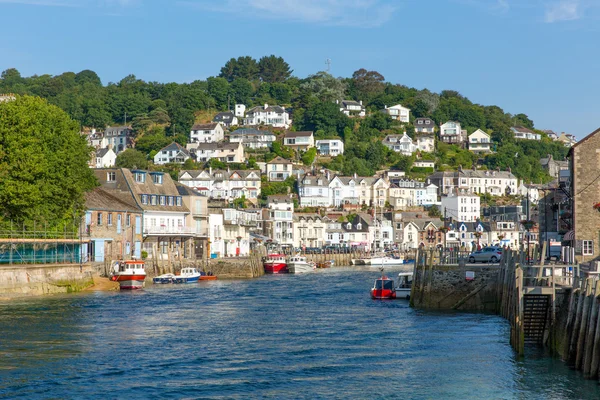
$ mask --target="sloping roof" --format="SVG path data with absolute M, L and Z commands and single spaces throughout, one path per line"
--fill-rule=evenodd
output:
M 302 137 L 308 137 L 313 136 L 313 132 L 311 131 L 301 131 L 295 132 L 289 131 L 285 133 L 285 138 Z
M 199 142 L 197 143 L 193 143 L 189 144 L 193 149 L 208 150 L 215 150 L 219 149 L 224 150 L 236 150 L 242 143 L 230 143 L 208 142 Z
M 512 129 L 514 132 L 525 133 L 529 133 L 534 134 L 536 133 L 527 128 L 520 126 L 514 126 L 516 127 L 511 127 L 511 131 Z
M 163 211 L 186 212 L 190 212 L 183 203 L 180 207 L 175 205 L 171 206 L 166 205 L 162 206 L 158 203 L 155 205 L 148 204 L 142 205 L 139 197 L 143 194 L 152 195 L 179 196 L 179 193 L 172 178 L 167 174 L 159 172 L 136 170 L 131 171 L 123 167 L 121 170 L 128 184 L 128 186 L 137 200 L 139 205 L 144 209 L 150 211 Z M 134 173 L 144 173 L 148 175 L 157 174 L 163 174 L 163 180 L 162 184 L 155 184 L 149 175 L 147 176 L 144 182 L 135 182 Z
M 194 189 L 178 182 L 174 182 L 176 187 L 178 191 L 181 196 L 197 196 L 206 197 L 204 196 Z
M 276 136 L 271 132 L 267 130 L 260 130 L 253 128 L 239 128 L 241 129 L 237 129 L 230 134 L 231 135 L 255 136 L 262 135 L 271 135 Z
M 267 163 L 268 164 L 292 164 L 291 161 L 281 157 L 282 156 L 277 156 L 272 160 Z
M 260 180 L 260 170 L 224 170 L 219 169 L 213 170 L 211 174 L 208 170 L 181 170 L 178 176 L 180 180 L 185 173 L 190 175 L 191 179 L 197 180 L 199 179 L 214 180 L 217 174 L 221 174 L 220 180 L 231 180 L 233 175 L 236 174 L 241 177 L 239 179 L 245 179 L 253 173 L 257 175 L 257 179 Z M 204 177 L 200 178 L 198 177 L 205 171 L 207 176 L 205 179 Z
M 98 187 L 84 194 L 85 200 L 85 206 L 87 210 L 94 210 L 109 211 L 122 212 L 141 213 L 142 209 L 136 205 L 129 193 L 127 196 L 120 196 L 114 191 L 108 191 L 100 187 Z
M 212 122 L 214 123 L 197 124 L 193 125 L 191 129 L 192 130 L 213 130 L 217 127 L 218 123 L 219 122 Z
M 232 112 L 223 112 L 216 114 L 214 118 L 213 117 L 213 122 L 218 122 L 231 123 L 233 120 L 235 116 Z
M 363 107 L 363 105 L 356 101 L 352 100 L 342 100 L 341 103 L 344 107 L 353 106 Z
M 428 118 L 416 118 L 414 121 L 413 126 L 414 124 L 415 128 L 423 126 L 430 127 L 431 127 L 435 126 L 435 122 L 432 119 Z M 427 124 L 426 120 L 430 122 Z
M 282 113 L 286 112 L 284 107 L 278 106 L 271 106 L 267 105 L 267 107 L 261 106 L 256 106 L 248 110 L 246 114 L 252 114 L 260 112 L 269 112 Z
M 270 195 L 268 196 L 267 197 L 267 202 L 270 203 L 291 203 L 294 201 L 287 195 Z
M 101 158 L 102 158 L 110 151 L 112 151 L 113 150 L 108 148 L 104 148 L 96 151 L 96 157 Z
M 166 151 L 179 151 L 184 153 L 185 155 L 190 156 L 190 155 L 189 151 L 176 142 L 172 142 L 172 143 L 165 147 L 160 150 L 159 152 Z

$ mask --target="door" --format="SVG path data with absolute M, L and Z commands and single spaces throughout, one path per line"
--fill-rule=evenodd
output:
M 141 228 L 142 230 L 141 221 L 141 216 L 136 216 L 135 219 L 135 233 L 137 234 L 141 234 Z
M 94 240 L 94 261 L 99 262 L 103 262 L 104 260 L 104 240 L 100 239 L 98 240 Z
M 141 259 L 141 243 L 140 241 L 136 241 L 134 245 L 134 257 L 137 259 Z
M 122 216 L 122 214 L 117 214 L 117 234 L 121 234 Z

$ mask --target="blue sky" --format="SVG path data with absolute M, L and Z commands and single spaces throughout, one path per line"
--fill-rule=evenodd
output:
M 131 73 L 144 80 L 166 82 L 187 82 L 217 75 L 221 66 L 230 58 L 249 54 L 256 58 L 272 54 L 282 56 L 292 67 L 296 76 L 303 77 L 326 68 L 325 59 L 332 59 L 331 73 L 336 76 L 349 76 L 359 68 L 379 71 L 390 82 L 439 92 L 444 89 L 457 90 L 476 103 L 499 106 L 509 113 L 526 113 L 539 128 L 570 132 L 581 138 L 600 126 L 599 109 L 600 75 L 595 68 L 598 63 L 600 1 L 592 0 L 180 0 L 0 0 L 0 15 L 4 40 L 0 41 L 0 70 L 15 67 L 25 76 L 88 69 L 96 71 L 105 83 L 118 80 Z

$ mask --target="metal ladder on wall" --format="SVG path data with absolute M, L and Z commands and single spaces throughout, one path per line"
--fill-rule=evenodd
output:
M 523 299 L 524 303 L 523 314 L 523 324 L 525 343 L 541 344 L 543 343 L 544 333 L 547 321 L 550 304 L 550 295 L 530 295 L 525 295 Z

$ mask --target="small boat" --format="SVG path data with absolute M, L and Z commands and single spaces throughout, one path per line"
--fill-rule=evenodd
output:
M 111 271 L 111 280 L 118 282 L 121 290 L 140 289 L 144 287 L 146 275 L 145 264 L 142 260 L 122 260 L 120 261 L 113 261 Z
M 212 274 L 212 272 L 207 273 L 201 272 L 201 275 L 199 279 L 200 281 L 213 280 L 217 280 L 217 276 Z
M 201 275 L 201 273 L 195 268 L 189 267 L 185 267 L 187 268 L 182 268 L 180 275 L 176 275 L 174 281 L 174 283 L 193 283 L 198 282 Z
M 372 299 L 396 299 L 396 292 L 393 280 L 389 278 L 383 274 L 383 267 L 382 270 L 382 276 L 376 280 L 372 289 L 371 290 L 371 295 Z
M 329 268 L 333 266 L 334 265 L 334 261 L 332 260 L 328 260 L 330 261 L 318 262 L 316 264 L 316 268 L 320 269 L 325 268 Z
M 365 259 L 365 264 L 374 267 L 383 267 L 400 266 L 405 263 L 403 257 L 398 257 L 398 258 L 385 255 L 381 256 L 372 257 L 368 259 Z
M 398 284 L 395 289 L 397 298 L 410 299 L 412 284 L 413 272 L 400 272 L 398 275 Z
M 263 264 L 265 273 L 269 274 L 273 274 L 288 273 L 288 270 L 286 256 L 283 254 L 269 254 L 264 260 Z
M 153 279 L 153 283 L 156 284 L 168 284 L 173 283 L 176 276 L 174 274 L 168 273 L 167 274 L 163 274 L 155 277 Z
M 301 256 L 297 255 L 291 257 L 287 259 L 287 268 L 289 272 L 294 274 L 310 272 L 314 270 L 316 267 L 314 263 L 310 263 L 306 261 L 306 257 Z

